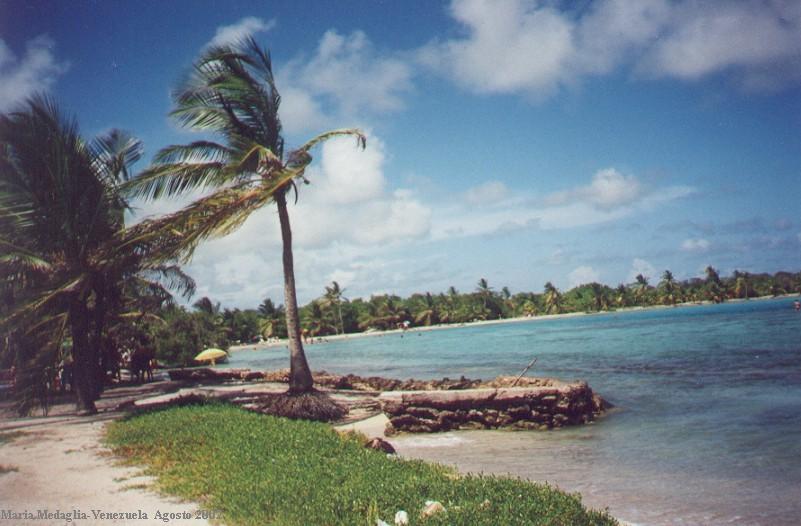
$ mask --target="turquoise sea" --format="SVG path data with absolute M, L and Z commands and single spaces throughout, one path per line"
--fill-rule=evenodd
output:
M 535 356 L 539 358 L 530 375 L 587 380 L 593 389 L 617 406 L 605 417 L 591 425 L 548 432 L 470 431 L 397 438 L 399 452 L 455 465 L 464 470 L 505 473 L 554 484 L 566 490 L 580 492 L 589 506 L 607 508 L 620 519 L 643 525 L 682 524 L 801 525 L 801 313 L 792 310 L 792 299 L 781 299 L 604 314 L 371 337 L 306 346 L 307 355 L 314 370 L 405 378 L 471 377 L 482 378 L 516 374 Z M 287 367 L 287 351 L 283 348 L 234 352 L 229 366 L 268 369 Z

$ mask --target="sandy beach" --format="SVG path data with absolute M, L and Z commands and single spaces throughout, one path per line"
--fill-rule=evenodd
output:
M 10 418 L 0 422 L 0 434 L 7 436 L 9 441 L 0 444 L 0 490 L 3 511 L 17 513 L 6 524 L 61 526 L 65 524 L 97 525 L 160 524 L 168 517 L 170 524 L 209 525 L 209 521 L 196 517 L 197 505 L 166 497 L 152 490 L 153 479 L 142 474 L 139 468 L 122 465 L 101 442 L 106 422 L 125 416 L 114 409 L 120 402 L 156 392 L 159 388 L 152 383 L 143 386 L 118 388 L 109 391 L 98 403 L 99 414 L 89 417 L 78 417 L 70 404 L 54 406 L 49 417 Z M 45 513 L 46 518 L 40 518 L 40 510 Z

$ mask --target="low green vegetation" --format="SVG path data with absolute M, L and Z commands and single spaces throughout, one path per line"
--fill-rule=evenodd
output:
M 259 415 L 228 406 L 216 404 L 178 408 L 141 415 L 110 424 L 107 440 L 116 453 L 147 467 L 147 471 L 157 476 L 159 488 L 167 493 L 200 502 L 206 510 L 223 512 L 226 525 L 375 525 L 379 518 L 392 525 L 396 511 L 406 510 L 411 524 L 488 525 L 613 525 L 618 523 L 606 513 L 586 510 L 577 496 L 567 494 L 551 487 L 515 479 L 484 476 L 458 476 L 452 469 L 419 461 L 398 460 L 376 451 L 364 448 L 359 436 L 337 434 L 328 425 Z M 427 500 L 436 500 L 444 505 L 446 511 L 425 519 L 419 515 Z

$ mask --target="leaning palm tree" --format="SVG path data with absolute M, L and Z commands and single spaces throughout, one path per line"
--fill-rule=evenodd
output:
M 171 248 L 187 260 L 202 240 L 234 231 L 255 211 L 271 203 L 276 203 L 281 228 L 286 320 L 290 352 L 290 393 L 311 392 L 314 383 L 302 345 L 296 294 L 291 230 L 286 195 L 293 190 L 297 199 L 297 182 L 309 183 L 304 174 L 312 159 L 309 151 L 324 140 L 341 135 L 356 136 L 358 146 L 365 147 L 366 139 L 362 133 L 355 129 L 333 131 L 317 136 L 296 150 L 284 156 L 284 144 L 278 112 L 280 97 L 274 81 L 270 56 L 251 37 L 236 44 L 208 48 L 195 64 L 193 70 L 173 94 L 175 109 L 170 113 L 182 126 L 197 131 L 210 132 L 222 141 L 200 140 L 184 145 L 168 146 L 157 153 L 152 164 L 137 180 L 131 189 L 133 195 L 151 199 L 166 195 L 175 195 L 199 189 L 214 193 L 196 201 L 180 211 L 156 220 L 142 223 L 132 239 L 155 240 L 170 232 L 180 232 L 184 238 Z

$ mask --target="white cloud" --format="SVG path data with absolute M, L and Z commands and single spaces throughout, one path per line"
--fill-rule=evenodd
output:
M 426 45 L 419 52 L 420 61 L 434 71 L 448 76 L 466 89 L 478 93 L 516 93 L 541 98 L 580 81 L 585 76 L 607 74 L 621 67 L 650 75 L 694 80 L 704 76 L 731 72 L 743 87 L 755 90 L 772 90 L 801 81 L 801 4 L 790 0 L 759 2 L 744 0 L 721 3 L 657 0 L 612 0 L 596 2 L 583 11 L 559 11 L 553 3 L 534 0 L 452 0 L 449 13 L 465 30 L 465 36 Z
M 801 10 L 798 3 L 780 2 L 728 2 L 722 5 L 702 4 L 684 4 L 675 9 L 671 26 L 644 58 L 641 68 L 659 75 L 670 76 L 691 80 L 710 74 L 735 68 L 742 72 L 744 84 L 755 87 L 768 80 L 765 69 L 783 65 L 788 69 L 780 75 L 787 76 L 794 72 L 797 81 L 801 54 Z
M 257 17 L 250 16 L 244 18 L 232 25 L 222 26 L 218 27 L 213 38 L 208 42 L 207 47 L 233 44 L 257 33 L 269 31 L 276 25 L 276 21 L 272 19 L 266 22 L 262 19 Z
M 649 279 L 657 276 L 657 269 L 649 262 L 640 258 L 635 258 L 632 262 L 632 266 L 627 277 L 627 282 L 632 283 L 636 281 L 636 276 L 640 274 Z
M 600 274 L 590 266 L 579 266 L 568 274 L 569 289 L 577 286 L 594 282 L 600 282 Z
M 710 247 L 710 242 L 706 239 L 700 238 L 695 239 L 686 239 L 682 242 L 681 246 L 681 250 L 688 252 L 703 252 L 707 251 Z
M 423 63 L 434 69 L 448 72 L 461 86 L 478 93 L 515 93 L 546 94 L 552 92 L 563 82 L 567 80 L 568 68 L 575 54 L 572 23 L 558 11 L 546 5 L 518 0 L 487 2 L 480 0 L 455 0 L 450 6 L 451 15 L 468 30 L 467 37 L 429 45 L 421 50 L 420 57 Z
M 371 138 L 369 147 L 363 151 L 357 148 L 355 141 L 351 139 L 341 139 L 329 141 L 322 146 L 322 159 L 321 163 L 322 175 L 321 189 L 327 200 L 335 204 L 347 204 L 365 202 L 377 198 L 383 193 L 386 182 L 383 173 L 383 166 L 385 159 L 385 147 L 382 141 L 376 138 Z
M 284 129 L 289 133 L 297 133 L 308 130 L 316 130 L 329 127 L 330 117 L 325 114 L 319 101 L 309 92 L 289 85 L 280 87 L 281 93 L 280 116 Z
M 487 181 L 486 183 L 470 188 L 465 192 L 464 197 L 467 203 L 473 205 L 484 205 L 497 203 L 504 200 L 509 195 L 509 190 L 503 182 L 497 181 Z
M 282 114 L 282 119 L 288 132 L 295 133 L 312 130 L 321 123 L 328 122 L 332 113 L 340 125 L 342 120 L 354 120 L 365 114 L 377 114 L 400 110 L 403 106 L 402 96 L 412 89 L 412 70 L 405 61 L 378 53 L 364 32 L 355 31 L 349 35 L 342 35 L 334 30 L 329 30 L 323 36 L 314 55 L 306 61 L 303 57 L 295 58 L 277 73 L 279 88 L 284 93 L 289 89 L 290 97 L 288 112 Z
M 625 176 L 613 168 L 606 168 L 595 173 L 589 185 L 570 190 L 558 192 L 545 197 L 545 203 L 552 205 L 560 205 L 577 201 L 591 204 L 603 210 L 611 210 L 623 206 L 629 205 L 635 202 L 644 194 L 639 181 L 633 176 Z
M 613 168 L 606 168 L 595 173 L 588 184 L 550 194 L 540 199 L 518 195 L 499 200 L 494 207 L 482 209 L 467 201 L 467 206 L 458 202 L 434 209 L 432 237 L 436 239 L 493 234 L 498 232 L 535 227 L 544 230 L 573 228 L 605 223 L 627 217 L 639 212 L 649 212 L 667 203 L 686 197 L 696 191 L 691 187 L 678 185 L 656 188 L 647 188 L 634 176 L 624 176 Z
M 40 36 L 27 41 L 22 58 L 17 58 L 11 49 L 0 38 L 0 112 L 9 110 L 22 101 L 36 92 L 48 90 L 61 74 L 66 72 L 69 66 L 68 62 L 58 62 L 53 53 L 54 43 L 49 37 Z

